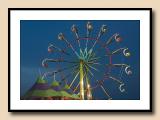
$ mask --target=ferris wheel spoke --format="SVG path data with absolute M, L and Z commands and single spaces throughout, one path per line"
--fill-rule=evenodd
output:
M 75 50 L 70 42 L 65 38 L 63 33 L 59 33 L 58 38 L 60 40 L 66 41 L 65 42 L 67 45 L 68 46 L 70 47 L 75 54 L 75 55 L 79 57 L 79 55 L 76 50 Z
M 80 84 L 79 82 L 73 91 L 75 93 L 77 91 Z
M 108 98 L 110 101 L 112 99 L 107 90 L 103 87 L 103 83 L 97 80 L 97 82 L 105 94 Z
M 58 75 L 60 75 L 63 82 L 65 82 L 66 85 L 67 83 L 67 81 L 66 81 L 68 77 L 69 79 L 70 75 L 71 74 L 65 75 L 64 72 L 60 72 L 60 74 Z M 62 68 L 61 64 L 56 64 L 58 69 L 62 69 Z M 62 56 L 63 55 L 60 55 L 60 59 L 63 59 Z M 73 68 L 72 67 L 72 69 L 73 69 Z
M 66 51 L 52 44 L 49 44 L 48 48 L 48 52 L 52 53 L 53 52 L 56 50 L 64 54 L 69 55 L 70 55 L 70 54 L 66 52 Z
M 116 81 L 117 83 L 122 84 L 123 82 L 117 78 L 116 78 L 112 76 L 108 76 L 108 78 L 110 78 L 112 80 Z
M 88 62 L 92 62 L 97 61 L 97 60 L 103 58 L 101 57 L 95 57 L 91 59 L 88 58 Z
M 121 52 L 122 50 L 123 55 L 126 57 L 130 57 L 130 51 L 129 53 L 128 48 L 120 48 L 114 51 L 109 54 L 108 54 L 105 56 L 117 54 Z
M 72 50 L 75 54 L 75 55 L 79 57 L 79 55 L 75 49 L 73 47 L 71 43 L 69 43 L 67 39 L 64 39 L 69 46 L 70 46 Z
M 69 86 L 72 87 L 73 84 L 77 78 L 80 72 L 78 72 L 75 76 L 73 80 L 72 81 Z
M 87 22 L 86 26 L 87 30 L 87 35 L 86 46 L 86 50 L 88 46 L 88 39 L 92 30 L 93 30 L 93 26 L 92 26 L 91 22 Z
M 110 38 L 109 38 L 105 44 L 105 46 L 107 46 L 113 42 L 115 40 L 117 42 L 121 42 L 122 40 L 122 39 L 118 33 L 113 34 Z
M 107 54 L 111 54 L 110 50 L 108 48 L 105 43 L 99 40 L 97 43 L 102 47 L 100 47 L 95 51 L 97 51 L 96 54 L 102 53 L 101 52 L 101 50 L 104 49 L 106 50 L 106 55 L 103 56 L 107 56 Z
M 49 72 L 44 73 L 43 77 L 50 76 L 56 76 L 54 75 L 60 73 L 64 71 L 72 68 L 76 66 L 75 65 L 73 66 L 68 67 L 60 69 L 59 69 L 55 71 Z
M 125 67 L 129 67 L 129 65 L 125 64 L 106 64 L 106 66 L 115 67 L 123 67 L 121 66 Z
M 107 46 L 113 42 L 113 37 L 114 39 L 115 34 L 113 35 L 109 38 L 105 44 L 105 46 Z
M 86 64 L 86 66 L 94 70 L 99 72 L 99 70 L 92 66 L 88 64 Z
M 106 25 L 102 25 L 99 32 L 95 41 L 90 49 L 92 52 L 93 50 L 93 49 L 97 43 L 99 40 L 100 42 L 100 38 L 106 31 L 107 33 L 107 26 Z
M 73 24 L 71 28 L 71 31 L 75 34 L 76 38 L 77 43 L 78 41 L 79 49 L 81 47 L 80 42 L 78 31 L 78 27 L 77 29 L 76 25 Z
M 88 66 L 85 65 L 85 68 L 93 77 L 94 75 L 88 67 Z
M 64 76 L 63 77 L 61 80 L 62 81 L 64 81 L 72 75 L 70 73 Z
M 70 66 L 72 67 L 68 67 L 61 69 L 59 69 L 59 70 L 46 73 L 45 72 L 45 76 L 54 76 L 59 73 L 61 73 L 66 70 L 73 68 L 75 66 Z M 62 76 L 64 77 L 60 80 L 63 81 L 67 84 L 67 83 L 66 79 L 70 77 L 72 73 L 71 71 L 70 73 L 64 76 Z
M 107 32 L 107 26 L 106 25 L 102 25 L 98 34 L 96 40 L 93 45 L 92 48 L 92 50 L 97 43 L 102 35 L 106 32 Z
M 119 84 L 119 87 L 118 88 L 120 92 L 125 92 L 124 83 L 120 80 L 112 76 L 106 75 L 106 78 L 110 78 L 115 81 Z M 123 72 L 122 71 L 123 66 L 122 65 L 120 72 L 120 78 L 121 80 L 121 76 Z
M 93 90 L 97 88 L 98 87 L 100 86 L 97 85 L 92 87 L 91 86 L 91 90 Z
M 101 85 L 100 86 L 105 94 L 108 98 L 110 101 L 112 99 L 107 90 Z
M 67 67 L 60 69 L 59 69 L 53 72 L 57 73 L 64 72 L 62 71 L 68 70 L 78 65 L 74 65 L 72 66 Z
M 112 67 L 124 67 L 124 70 L 127 75 L 132 75 L 132 71 L 129 65 L 125 64 L 108 64 L 105 66 Z
M 59 62 L 57 63 L 63 62 L 75 64 L 79 62 L 73 61 L 64 60 L 63 58 L 55 59 L 51 59 L 45 58 L 42 62 L 42 66 L 44 67 L 48 67 L 48 62 Z
M 89 64 L 101 65 L 102 65 L 102 64 L 94 62 L 86 62 Z
M 78 65 L 72 65 L 74 66 L 70 66 L 62 69 L 60 71 L 66 70 L 76 67 Z
M 73 67 L 71 72 L 68 74 L 63 76 L 62 81 L 63 81 L 70 77 L 72 74 L 73 76 L 75 69 L 76 71 L 77 66 L 76 66 L 74 67 Z M 64 82 L 68 83 L 66 81 Z

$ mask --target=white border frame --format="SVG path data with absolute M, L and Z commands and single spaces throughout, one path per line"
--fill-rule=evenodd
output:
M 10 110 L 87 110 L 143 110 L 150 110 L 150 53 L 150 11 L 148 10 L 91 10 L 36 10 L 11 10 L 10 13 L 10 42 L 11 46 L 10 50 L 11 58 L 10 64 L 11 62 L 10 91 Z M 140 100 L 93 100 L 89 101 L 85 100 L 81 101 L 82 100 L 61 100 L 57 101 L 45 100 L 20 100 L 20 20 L 140 20 Z

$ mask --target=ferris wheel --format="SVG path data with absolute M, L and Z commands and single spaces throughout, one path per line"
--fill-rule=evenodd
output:
M 47 69 L 52 66 L 53 70 L 52 71 L 48 71 L 44 73 L 43 77 L 52 77 L 54 81 L 59 81 L 60 85 L 70 89 L 71 93 L 79 95 L 80 99 L 83 100 L 87 99 L 88 100 L 92 100 L 96 99 L 93 94 L 96 89 L 101 89 L 105 96 L 105 99 L 111 100 L 112 96 L 107 88 L 105 84 L 107 80 L 113 80 L 116 84 L 116 85 L 120 92 L 124 93 L 126 91 L 124 82 L 122 79 L 123 74 L 130 76 L 132 73 L 131 66 L 125 63 L 123 59 L 130 57 L 131 55 L 129 48 L 125 47 L 121 47 L 114 49 L 109 47 L 119 43 L 123 42 L 121 35 L 119 33 L 115 33 L 109 37 L 108 34 L 109 30 L 107 25 L 101 25 L 99 29 L 97 30 L 94 29 L 94 25 L 89 21 L 85 24 L 85 33 L 81 33 L 77 26 L 74 23 L 71 27 L 71 31 L 73 35 L 73 39 L 67 39 L 67 35 L 61 32 L 57 35 L 59 40 L 60 44 L 63 44 L 63 48 L 58 46 L 54 40 L 49 44 L 47 49 L 50 55 L 50 58 L 44 58 L 42 62 L 42 66 Z M 120 56 L 123 61 L 116 63 L 114 61 L 114 56 Z M 113 72 L 113 71 L 117 69 L 119 70 L 118 74 Z M 93 34 L 96 30 L 97 34 Z M 54 64 L 54 67 L 51 65 Z

